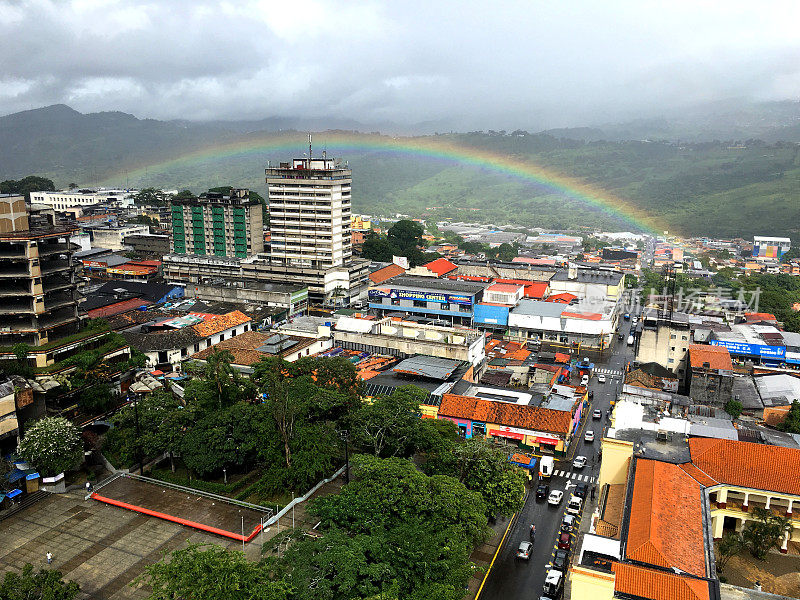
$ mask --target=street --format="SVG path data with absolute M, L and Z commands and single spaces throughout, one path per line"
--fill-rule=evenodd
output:
M 534 477 L 525 503 L 511 529 L 480 595 L 480 600 L 500 600 L 538 598 L 541 592 L 548 566 L 555 552 L 556 540 L 571 492 L 577 483 L 596 484 L 599 468 L 597 458 L 604 429 L 608 422 L 604 414 L 621 388 L 621 379 L 626 363 L 633 360 L 633 352 L 624 341 L 615 340 L 614 352 L 604 361 L 595 363 L 595 370 L 588 387 L 595 394 L 586 415 L 570 446 L 567 458 L 556 461 L 553 475 L 549 482 L 550 490 L 564 490 L 564 497 L 559 506 L 549 506 L 545 500 L 536 500 L 535 493 L 538 482 Z M 536 524 L 536 537 L 531 558 L 527 561 L 515 558 L 520 542 L 529 540 L 530 524 Z M 595 503 L 587 493 L 582 518 L 589 519 Z M 580 455 L 587 457 L 587 465 L 581 469 L 572 469 L 572 459 Z M 583 439 L 586 430 L 595 431 L 594 443 L 586 443 Z M 626 340 L 630 326 L 630 321 L 621 321 L 620 329 Z M 592 420 L 591 414 L 594 409 L 602 410 L 602 420 Z M 602 373 L 606 374 L 606 383 L 599 383 L 596 376 Z M 573 551 L 577 539 L 573 536 Z M 570 558 L 575 559 L 574 552 Z

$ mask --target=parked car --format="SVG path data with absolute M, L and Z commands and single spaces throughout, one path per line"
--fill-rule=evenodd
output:
M 602 414 L 600 410 L 599 409 L 595 409 L 592 416 L 593 420 L 599 420 L 602 418 Z
M 571 496 L 566 509 L 567 514 L 571 514 L 576 516 L 580 515 L 582 507 L 583 502 L 581 498 L 573 494 Z
M 563 572 L 565 572 L 569 565 L 569 554 L 570 554 L 568 550 L 559 549 L 555 553 L 553 561 L 553 568 Z
M 594 432 L 590 430 L 585 432 L 584 439 L 586 443 L 590 443 L 594 441 Z
M 577 469 L 581 469 L 585 467 L 587 463 L 587 458 L 584 456 L 578 456 L 574 458 L 573 463 L 573 468 Z
M 587 375 L 583 375 L 581 379 L 581 386 L 587 386 L 589 382 L 589 376 Z
M 560 531 L 563 532 L 572 532 L 575 525 L 575 516 L 566 513 L 562 520 Z
M 544 483 L 540 483 L 537 488 L 536 493 L 536 499 L 538 500 L 547 498 L 549 491 L 549 485 Z
M 577 483 L 574 494 L 578 497 L 585 498 L 588 492 L 588 483 Z
M 567 532 L 561 532 L 559 535 L 557 544 L 559 549 L 563 549 L 568 550 L 571 548 L 571 534 Z
M 625 337 L 624 333 L 620 332 L 617 337 L 619 341 L 624 341 Z
M 547 574 L 543 587 L 543 595 L 539 598 L 550 599 L 560 598 L 563 593 L 564 581 L 564 577 L 563 573 L 555 569 L 550 569 Z
M 559 505 L 564 495 L 563 491 L 559 490 L 553 490 L 548 497 L 548 504 L 553 505 Z
M 525 560 L 529 560 L 531 552 L 533 545 L 530 541 L 522 541 L 519 546 L 516 556 L 521 559 Z
M 606 375 L 604 374 L 599 374 L 597 377 L 598 384 L 599 383 L 605 383 L 606 381 Z

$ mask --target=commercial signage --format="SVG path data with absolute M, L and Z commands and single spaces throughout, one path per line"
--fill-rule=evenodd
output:
M 524 431 L 516 428 L 504 426 L 490 428 L 487 432 L 488 435 L 501 437 L 519 440 L 523 440 L 526 435 Z
M 389 289 L 384 288 L 382 289 L 373 289 L 369 290 L 368 295 L 370 299 L 384 298 L 414 300 L 441 303 L 459 304 L 468 305 L 472 303 L 472 297 L 465 295 L 459 295 L 417 291 Z
M 762 358 L 771 359 L 785 360 L 786 356 L 786 348 L 782 346 L 773 346 L 723 340 L 711 340 L 710 345 L 726 347 L 731 354 L 742 355 L 758 356 Z

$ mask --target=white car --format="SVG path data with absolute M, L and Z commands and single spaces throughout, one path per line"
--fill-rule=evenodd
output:
M 584 438 L 585 442 L 589 443 L 594 441 L 594 432 L 590 430 L 585 432 L 585 434 Z
M 606 381 L 606 375 L 604 374 L 599 374 L 597 377 L 597 381 L 600 383 L 605 383 Z
M 563 491 L 559 490 L 553 490 L 548 497 L 548 504 L 553 505 L 559 505 L 564 495 Z
M 587 458 L 584 456 L 578 456 L 574 458 L 573 463 L 573 467 L 577 469 L 581 469 L 585 467 L 587 463 Z
M 532 543 L 528 541 L 522 541 L 519 546 L 516 557 L 521 559 L 528 560 L 530 557 L 532 547 Z

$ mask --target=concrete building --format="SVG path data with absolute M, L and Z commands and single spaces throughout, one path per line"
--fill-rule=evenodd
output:
M 733 385 L 734 381 L 732 360 L 729 352 L 725 347 L 693 344 L 688 347 L 689 358 L 688 383 L 687 388 L 690 396 L 695 403 L 722 407 L 733 398 Z
M 414 316 L 449 322 L 452 324 L 473 325 L 474 307 L 481 300 L 486 283 L 466 281 L 448 280 L 425 277 L 397 276 L 381 285 L 374 285 L 368 290 L 369 307 L 378 311 L 381 316 L 393 313 L 403 313 L 408 316 Z
M 62 211 L 77 207 L 86 207 L 104 203 L 115 203 L 126 206 L 133 206 L 133 193 L 127 190 L 119 189 L 87 189 L 31 192 L 30 199 L 31 203 L 45 204 L 55 210 Z
M 610 347 L 618 321 L 617 303 L 605 302 L 593 305 L 590 310 L 557 302 L 549 302 L 523 299 L 508 314 L 508 336 L 521 341 L 536 341 L 556 347 L 595 349 L 600 350 Z
M 126 236 L 123 241 L 125 245 L 130 247 L 134 253 L 144 256 L 153 256 L 159 258 L 170 253 L 170 240 L 169 235 L 140 233 Z
M 241 261 L 236 258 L 213 256 L 205 255 L 205 256 L 185 254 L 167 254 L 162 259 L 162 271 L 165 281 L 176 284 L 197 283 L 210 283 L 218 281 L 241 279 L 242 275 Z
M 753 249 L 752 256 L 758 260 L 765 261 L 779 261 L 783 255 L 789 251 L 791 247 L 791 239 L 783 237 L 754 236 Z
M 98 247 L 107 248 L 115 251 L 119 251 L 125 249 L 125 240 L 128 236 L 149 234 L 149 226 L 145 225 L 123 225 L 121 226 L 104 226 L 87 228 L 91 238 L 93 246 Z
M 425 325 L 408 321 L 398 321 L 388 317 L 378 321 L 351 317 L 340 317 L 333 332 L 334 345 L 347 349 L 405 358 L 416 355 L 422 355 L 450 359 L 471 364 L 476 373 L 481 370 L 485 359 L 485 336 L 477 330 L 470 329 Z
M 261 282 L 241 279 L 235 280 L 226 280 L 213 285 L 201 283 L 189 284 L 185 285 L 185 297 L 211 301 L 220 301 L 247 304 L 258 304 L 285 309 L 289 319 L 306 314 L 308 307 L 308 288 L 298 284 Z
M 549 281 L 550 289 L 553 294 L 564 293 L 571 293 L 583 299 L 591 299 L 616 301 L 620 299 L 624 290 L 624 274 L 620 271 L 604 269 L 580 267 L 571 263 L 567 269 L 557 271 Z
M 77 247 L 68 240 L 77 227 L 57 225 L 52 210 L 25 210 L 24 199 L 20 196 L 0 196 L 0 282 L 0 346 L 12 346 L 18 343 L 39 346 L 76 332 L 79 325 L 78 307 L 79 297 L 73 253 Z
M 264 248 L 263 223 L 263 210 L 259 201 L 250 199 L 248 189 L 232 189 L 229 196 L 216 192 L 208 192 L 196 198 L 173 199 L 171 204 L 172 218 L 172 252 L 180 254 L 208 255 L 243 258 L 263 252 Z
M 640 363 L 657 363 L 675 373 L 680 381 L 684 380 L 686 376 L 688 347 L 692 342 L 691 325 L 693 321 L 701 324 L 703 319 L 682 313 L 673 313 L 670 317 L 655 310 L 645 310 L 642 314 L 642 319 L 636 342 L 636 360 Z

